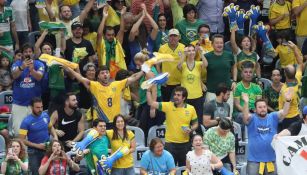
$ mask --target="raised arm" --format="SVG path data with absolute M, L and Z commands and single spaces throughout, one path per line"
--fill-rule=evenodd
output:
M 15 50 L 18 50 L 20 48 L 19 43 L 18 35 L 17 34 L 15 21 L 14 21 L 10 23 L 11 32 L 13 36 L 13 38 L 15 42 Z
M 244 93 L 242 93 L 242 98 L 244 102 L 243 111 L 242 110 L 243 114 L 243 122 L 246 124 L 248 124 L 250 120 L 251 116 L 250 115 L 248 106 L 249 100 L 248 94 Z
M 68 73 L 72 75 L 74 77 L 88 89 L 89 89 L 90 84 L 90 80 L 87 80 L 89 79 L 83 77 L 80 73 L 78 73 L 70 68 L 68 67 L 63 67 L 67 72 Z
M 236 39 L 236 30 L 238 29 L 232 29 L 231 31 L 231 35 L 230 40 L 233 54 L 237 55 L 239 50 L 239 47 L 237 46 Z
M 146 10 L 146 16 L 148 19 L 152 27 L 152 32 L 151 30 L 150 36 L 152 40 L 156 40 L 156 39 L 158 32 L 159 28 L 157 24 L 148 12 Z
M 151 107 L 157 109 L 159 108 L 159 103 L 158 102 L 153 100 L 152 98 L 151 89 L 147 89 L 146 95 L 147 99 L 147 104 Z
M 45 8 L 49 17 L 49 20 L 52 21 L 56 21 L 56 19 L 55 15 L 52 10 L 51 6 L 52 5 L 48 3 L 47 0 L 45 0 L 46 7 Z
M 93 5 L 95 1 L 96 0 L 89 0 L 85 7 L 84 8 L 79 16 L 79 19 L 82 24 L 85 18 L 86 19 L 87 16 Z
M 283 109 L 279 111 L 278 110 L 278 115 L 280 120 L 284 119 L 284 118 L 288 113 L 290 108 L 290 104 L 292 100 L 292 98 L 294 91 L 293 87 L 289 87 L 291 88 L 288 88 L 287 92 L 283 93 L 285 94 L 281 94 L 279 95 L 284 95 L 284 97 L 286 101 L 285 103 L 284 101 L 283 108 Z
M 108 8 L 109 8 L 107 4 L 104 8 L 103 6 L 103 17 L 100 23 L 97 33 L 97 40 L 96 42 L 98 43 L 96 43 L 98 47 L 100 45 L 103 37 L 103 33 L 106 21 L 106 20 L 108 17 Z
M 128 78 L 127 82 L 127 86 L 128 86 L 140 79 L 144 74 L 144 73 L 145 72 L 141 71 L 137 73 L 135 73 Z
M 124 5 L 123 7 L 120 13 L 121 13 L 121 17 L 120 21 L 121 19 L 120 24 L 120 28 L 117 34 L 116 38 L 122 45 L 125 31 L 125 23 L 123 15 L 126 13 L 127 9 Z
M 139 32 L 138 33 L 139 29 L 140 25 L 141 25 L 143 20 L 145 16 L 145 12 L 144 10 L 140 13 L 142 13 L 141 17 L 139 18 L 135 24 L 134 23 L 129 34 L 129 41 L 134 41 L 135 37 L 137 36 Z
M 184 52 L 183 54 L 180 50 L 178 53 L 180 58 L 180 60 L 177 65 L 177 69 L 180 71 L 182 71 L 182 64 L 184 63 L 185 57 L 186 53 L 185 55 L 187 49 L 185 48 L 184 47 Z
M 43 42 L 45 38 L 48 33 L 48 31 L 49 30 L 45 29 L 36 42 L 34 48 L 34 53 L 36 56 L 40 56 L 41 52 L 40 47 Z
M 296 60 L 298 64 L 298 68 L 302 71 L 303 71 L 304 64 L 303 61 L 303 57 L 300 50 L 293 42 L 289 41 L 288 43 L 290 48 L 293 49 L 296 59 Z
M 293 13 L 297 16 L 299 16 L 302 11 L 307 7 L 307 1 L 305 1 L 302 5 L 295 7 L 292 9 Z
M 202 70 L 208 67 L 208 62 L 204 54 L 203 55 L 204 51 L 203 49 L 200 45 L 199 49 L 200 47 L 200 52 L 202 53 L 200 53 L 202 61 Z

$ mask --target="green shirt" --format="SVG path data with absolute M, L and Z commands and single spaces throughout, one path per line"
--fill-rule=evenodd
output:
M 239 98 L 240 100 L 240 106 L 244 107 L 244 102 L 242 98 L 242 93 L 244 93 L 248 94 L 249 100 L 249 109 L 255 109 L 255 108 L 254 104 L 257 99 L 262 97 L 262 90 L 260 86 L 254 83 L 250 83 L 250 85 L 249 87 L 245 87 L 242 82 L 241 80 L 237 85 L 234 94 L 234 98 Z
M 268 103 L 268 105 L 274 109 L 276 111 L 280 110 L 278 108 L 278 106 L 279 92 L 278 92 L 270 86 L 271 87 L 266 88 L 263 93 L 263 96 L 267 99 Z
M 3 36 L 0 37 L 0 45 L 6 46 L 8 45 L 12 45 L 13 43 L 13 41 L 11 35 L 11 30 L 10 26 L 11 22 L 15 22 L 15 17 L 14 19 L 13 11 L 11 7 L 4 7 L 4 11 L 2 12 L 0 12 L 0 29 L 3 33 Z
M 145 90 L 141 88 L 139 88 L 139 92 L 140 104 L 143 104 L 147 102 L 146 95 L 146 88 Z M 161 97 L 161 85 L 158 85 L 157 88 L 157 97 Z M 151 70 L 154 74 L 155 76 L 159 74 L 155 67 L 153 66 L 151 69 Z M 139 81 L 140 86 L 145 80 L 145 76 L 142 76 Z
M 221 83 L 225 83 L 230 89 L 231 85 L 231 71 L 233 66 L 235 62 L 234 57 L 231 52 L 223 51 L 223 54 L 219 56 L 214 54 L 214 51 L 212 51 L 204 55 L 206 57 L 208 62 L 207 73 L 207 84 L 206 82 L 208 92 L 215 93 L 216 87 Z
M 210 151 L 214 154 L 219 158 L 221 159 L 228 155 L 228 153 L 233 152 L 235 152 L 235 139 L 234 135 L 230 132 L 227 133 L 226 137 L 222 137 L 218 135 L 217 131 L 217 127 L 212 127 L 205 132 L 204 139 L 204 144 L 207 145 L 208 145 Z
M 63 90 L 65 89 L 64 74 L 63 69 L 58 65 L 53 65 L 51 66 L 50 66 L 48 71 L 49 81 L 49 88 L 52 89 Z
M 248 61 L 254 64 L 254 73 L 255 75 L 256 65 L 259 58 L 260 57 L 256 54 L 258 53 L 253 52 L 250 54 L 249 55 L 240 50 L 239 51 L 236 57 L 237 67 L 238 72 L 237 77 L 237 81 L 241 81 L 242 77 L 241 79 L 242 64 L 245 62 L 249 62 Z
M 8 160 L 10 161 L 7 162 L 7 166 L 5 175 L 22 175 L 26 173 L 22 170 L 20 165 L 15 161 Z M 26 158 L 20 161 L 24 162 L 22 163 L 28 162 L 28 159 Z
M 106 135 L 104 135 L 97 139 L 88 146 L 88 147 L 93 155 L 95 155 L 99 160 L 103 154 L 105 156 L 107 157 L 108 155 L 109 141 Z
M 196 40 L 200 37 L 198 37 L 198 31 L 197 33 L 198 28 L 201 24 L 205 24 L 203 23 L 205 22 L 200 19 L 195 19 L 197 20 L 193 23 L 188 22 L 186 19 L 183 19 L 176 24 L 175 28 L 177 28 L 181 36 L 181 43 L 184 43 L 182 44 L 187 45 Z

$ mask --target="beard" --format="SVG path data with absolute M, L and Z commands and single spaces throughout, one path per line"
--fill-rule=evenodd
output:
M 33 114 L 36 116 L 40 116 L 42 112 L 43 111 L 39 111 L 37 112 L 33 111 Z
M 72 105 L 70 103 L 68 107 L 73 110 L 76 110 L 78 106 L 79 105 Z
M 258 117 L 259 116 L 263 118 L 266 117 L 267 113 L 268 112 L 262 112 L 258 113 Z

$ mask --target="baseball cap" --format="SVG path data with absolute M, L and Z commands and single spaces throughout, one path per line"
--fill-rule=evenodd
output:
M 74 21 L 76 22 L 73 22 L 71 26 L 71 30 L 73 30 L 79 27 L 82 27 L 82 24 L 78 21 Z
M 178 30 L 173 28 L 174 29 L 170 29 L 168 35 L 168 36 L 172 35 L 176 35 L 179 36 L 180 35 Z
M 303 115 L 307 115 L 307 106 L 304 106 L 303 111 Z
M 0 109 L 0 114 L 6 113 L 10 113 L 10 108 L 7 106 L 1 106 Z

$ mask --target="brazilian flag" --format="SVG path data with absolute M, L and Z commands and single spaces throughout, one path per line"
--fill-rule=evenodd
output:
M 46 30 L 47 28 L 48 32 L 52 33 L 56 33 L 60 31 L 60 30 L 64 30 L 64 33 L 67 34 L 67 32 L 66 28 L 64 24 L 60 22 L 51 22 L 41 21 L 40 23 L 39 21 L 39 26 L 41 30 Z

